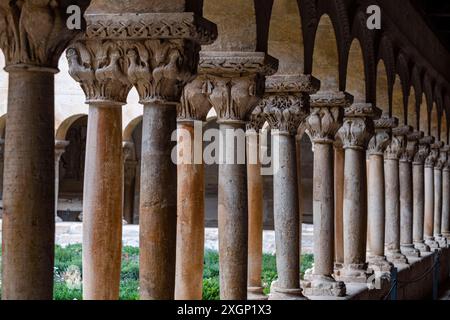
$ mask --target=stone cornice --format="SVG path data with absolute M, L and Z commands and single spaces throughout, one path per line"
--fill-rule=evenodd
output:
M 303 74 L 295 75 L 280 75 L 276 74 L 266 78 L 265 87 L 265 92 L 269 93 L 273 92 L 286 93 L 297 93 L 301 92 L 310 94 L 314 94 L 319 90 L 320 86 L 320 81 L 312 76 Z
M 403 125 L 405 126 L 399 126 L 392 129 L 392 131 L 393 135 L 398 137 L 405 136 L 406 136 L 412 133 L 413 129 L 411 126 Z
M 216 40 L 217 36 L 217 28 L 215 24 L 190 12 L 180 12 L 176 13 L 152 13 L 106 14 L 87 14 L 86 19 L 87 23 L 86 38 L 114 39 L 119 40 L 128 39 L 134 39 L 138 40 L 145 39 L 189 39 L 203 45 L 210 44 Z
M 257 74 L 266 76 L 274 74 L 277 70 L 278 66 L 278 60 L 270 56 L 263 52 L 236 52 L 232 51 L 228 52 L 218 51 L 200 51 L 199 73 L 211 75 L 228 76 L 235 77 L 241 75 Z
M 374 120 L 375 131 L 376 130 L 389 130 L 389 132 L 391 132 L 393 128 L 397 127 L 399 122 L 397 118 L 393 117 L 389 117 L 389 115 L 385 114 L 384 114 L 378 119 Z
M 353 96 L 346 92 L 336 91 L 320 91 L 316 93 L 311 95 L 310 96 L 310 104 L 311 108 L 320 107 L 337 107 L 346 108 L 350 106 L 353 102 Z

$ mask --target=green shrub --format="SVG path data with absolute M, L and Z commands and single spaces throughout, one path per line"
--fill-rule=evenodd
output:
M 220 292 L 219 281 L 218 277 L 214 277 L 216 278 L 207 278 L 203 280 L 203 289 L 202 296 L 203 300 L 219 300 L 220 296 Z

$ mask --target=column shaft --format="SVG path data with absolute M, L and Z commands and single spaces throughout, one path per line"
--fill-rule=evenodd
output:
M 88 300 L 105 300 L 118 299 L 119 292 L 121 257 L 122 223 L 122 193 L 123 171 L 122 148 L 122 111 L 120 107 L 104 105 L 90 105 L 87 134 L 85 167 L 83 201 L 83 299 Z
M 171 158 L 171 152 L 174 145 L 171 141 L 171 136 L 176 127 L 176 107 L 172 104 L 158 104 L 146 103 L 144 107 L 143 122 L 141 168 L 140 205 L 140 298 L 146 300 L 161 300 L 174 298 L 175 277 L 176 238 L 177 172 L 176 167 Z
M 400 161 L 399 166 L 400 188 L 400 221 L 401 225 L 400 232 L 400 239 L 401 251 L 406 255 L 415 256 L 419 256 L 419 252 L 414 249 L 413 240 L 413 197 L 412 164 L 410 161 Z
M 175 299 L 184 300 L 202 300 L 203 261 L 204 253 L 204 170 L 203 162 L 198 164 L 194 163 L 194 140 L 203 138 L 194 136 L 194 122 L 182 122 L 177 125 L 179 131 L 183 136 L 179 135 L 177 147 L 179 156 L 177 168 L 177 213 L 176 266 Z
M 433 241 L 434 239 L 433 235 L 434 221 L 434 176 L 433 167 L 425 166 L 424 175 L 424 192 L 425 196 L 424 203 L 425 210 L 424 215 L 424 232 L 425 240 Z
M 341 268 L 344 261 L 343 220 L 343 209 L 344 179 L 345 157 L 345 153 L 343 148 L 340 146 L 334 148 L 334 187 L 335 193 L 334 195 L 335 207 L 335 263 L 337 268 Z
M 447 240 L 450 240 L 450 170 L 447 166 L 443 169 L 443 173 L 442 178 L 443 178 L 442 191 L 443 196 L 442 211 L 442 226 L 441 228 L 443 236 L 447 238 Z
M 434 168 L 434 221 L 433 234 L 435 238 L 438 238 L 442 236 L 441 231 L 441 225 L 442 203 L 442 170 L 439 168 Z
M 414 163 L 413 166 L 413 241 L 417 250 L 418 249 L 425 252 L 429 251 L 429 247 L 424 244 L 424 179 L 424 167 L 423 163 Z
M 9 69 L 8 105 L 8 124 L 6 128 L 4 172 L 2 251 L 2 299 L 52 299 L 53 293 L 54 241 L 55 223 L 54 212 L 55 208 L 54 131 L 54 74 L 47 71 L 30 71 Z
M 369 235 L 369 245 L 370 243 L 369 251 L 371 256 L 384 257 L 385 222 L 385 195 L 384 166 L 384 162 L 383 155 L 379 154 L 372 154 L 369 156 L 368 181 L 368 224 L 370 229 L 368 233 Z

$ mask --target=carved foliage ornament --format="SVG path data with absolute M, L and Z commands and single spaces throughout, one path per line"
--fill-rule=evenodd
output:
M 339 107 L 313 107 L 310 114 L 304 122 L 304 126 L 311 140 L 315 143 L 333 143 L 335 139 L 335 136 L 339 129 L 343 121 L 344 109 Z
M 398 124 L 398 119 L 394 117 L 390 117 L 386 114 L 383 114 L 381 118 L 374 121 L 375 129 L 375 134 L 369 142 L 368 147 L 368 153 L 374 155 L 383 155 L 390 142 L 391 137 L 390 136 L 393 127 L 396 127 Z
M 177 121 L 205 121 L 208 113 L 212 106 L 209 100 L 209 95 L 212 91 L 212 84 L 205 77 L 199 76 L 185 86 L 183 92 L 180 104 L 177 104 Z
M 429 154 L 429 152 L 430 150 L 428 145 L 426 144 L 419 143 L 417 152 L 416 153 L 414 157 L 414 162 L 412 163 L 419 165 L 423 165 L 425 161 Z
M 6 59 L 7 66 L 25 64 L 56 69 L 59 58 L 68 44 L 78 32 L 69 30 L 66 26 L 66 14 L 67 6 L 75 4 L 83 7 L 86 1 L 75 0 L 70 2 L 59 0 L 25 0 L 19 1 L 15 0 L 11 1 L 2 0 L 0 3 L 0 47 L 3 51 Z
M 302 94 L 267 94 L 261 102 L 265 117 L 272 129 L 277 130 L 281 133 L 295 135 L 298 128 L 309 112 L 309 104 L 307 98 Z
M 248 117 L 246 124 L 246 129 L 250 131 L 260 132 L 259 131 L 263 126 L 266 120 L 264 115 L 264 111 L 261 104 L 258 104 Z

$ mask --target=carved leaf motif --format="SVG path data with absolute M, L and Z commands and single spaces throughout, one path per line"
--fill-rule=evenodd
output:
M 317 107 L 312 109 L 311 114 L 307 118 L 305 122 L 305 128 L 312 141 L 315 143 L 331 143 L 335 140 L 335 136 L 339 129 L 342 123 L 343 113 L 343 108 L 335 107 Z

